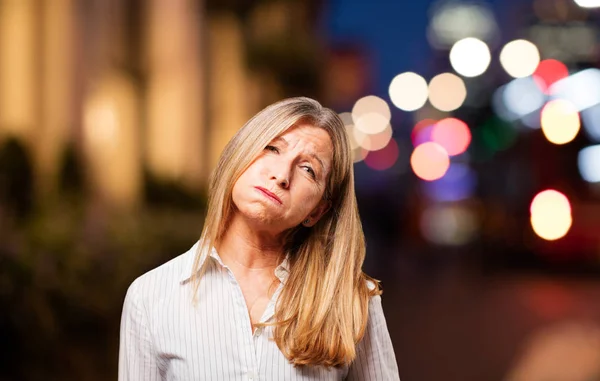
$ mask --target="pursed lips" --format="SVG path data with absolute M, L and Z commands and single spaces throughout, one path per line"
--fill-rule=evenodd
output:
M 267 196 L 280 204 L 282 204 L 282 202 L 280 198 L 276 195 L 268 190 L 262 187 L 254 187 L 257 189 Z

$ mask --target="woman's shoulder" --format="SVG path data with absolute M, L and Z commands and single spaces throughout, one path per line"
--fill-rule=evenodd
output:
M 381 293 L 381 289 L 378 281 L 372 278 L 369 277 L 365 280 L 367 288 L 370 294 L 368 304 L 369 318 L 374 314 L 380 313 L 382 308 Z
M 141 275 L 132 282 L 128 289 L 128 293 L 144 299 L 149 296 L 154 298 L 163 293 L 167 293 L 173 288 L 181 284 L 185 280 L 186 275 L 190 273 L 194 260 L 198 243 L 187 251 L 173 258 L 167 262 Z

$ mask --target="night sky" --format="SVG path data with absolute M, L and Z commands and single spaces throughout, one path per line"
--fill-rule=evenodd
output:
M 429 9 L 438 1 L 426 0 L 383 0 L 367 1 L 345 0 L 331 0 L 325 4 L 321 26 L 323 33 L 331 43 L 351 41 L 360 42 L 366 47 L 372 61 L 375 81 L 374 88 L 375 94 L 389 100 L 387 89 L 391 80 L 398 74 L 405 71 L 414 71 L 430 79 L 435 73 L 429 64 L 433 52 L 426 38 L 426 32 L 429 19 Z M 492 7 L 500 28 L 501 42 L 524 37 L 518 28 L 520 20 L 516 20 L 524 9 L 531 10 L 532 0 L 489 0 L 484 2 Z

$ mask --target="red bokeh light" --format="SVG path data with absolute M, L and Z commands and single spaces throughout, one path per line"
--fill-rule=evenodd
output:
M 561 79 L 566 78 L 569 74 L 568 69 L 565 64 L 557 60 L 553 59 L 549 59 L 541 61 L 533 75 L 534 80 L 540 89 L 545 93 L 547 93 L 550 86 Z
M 431 140 L 431 136 L 432 126 L 438 121 L 433 119 L 423 119 L 415 124 L 412 130 L 411 135 L 411 140 L 414 147 L 415 147 L 423 143 Z
M 456 118 L 445 118 L 436 123 L 431 134 L 431 140 L 441 145 L 451 157 L 465 152 L 471 141 L 471 133 L 466 123 Z
M 384 170 L 388 169 L 393 166 L 398 158 L 399 154 L 399 150 L 398 145 L 392 137 L 389 142 L 383 149 L 369 152 L 364 160 L 366 165 L 373 169 L 378 170 Z

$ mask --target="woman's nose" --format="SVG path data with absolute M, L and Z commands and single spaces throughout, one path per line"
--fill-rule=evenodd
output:
M 285 189 L 289 188 L 290 182 L 290 178 L 291 174 L 290 165 L 282 161 L 276 165 L 271 168 L 272 172 L 271 180 L 275 181 L 279 186 Z
M 284 171 L 277 171 L 279 172 L 275 172 L 272 178 L 278 185 L 285 189 L 289 188 L 289 177 L 288 172 Z

